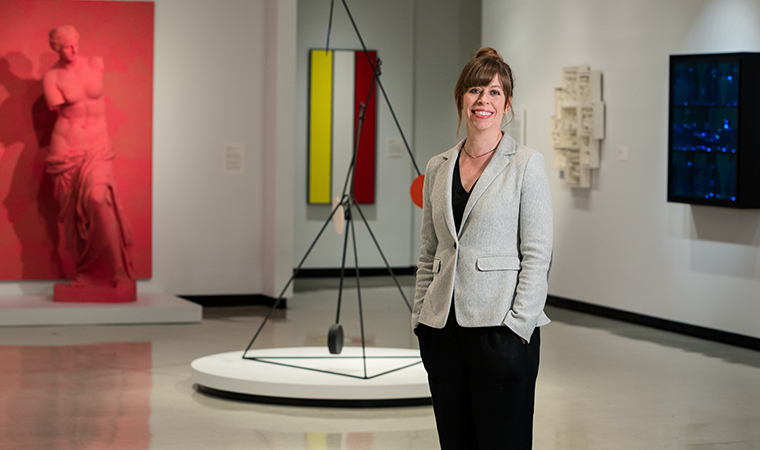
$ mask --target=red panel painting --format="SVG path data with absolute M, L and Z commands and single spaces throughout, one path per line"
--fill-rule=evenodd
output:
M 361 131 L 356 160 L 354 183 L 354 197 L 359 204 L 371 204 L 375 202 L 375 172 L 376 150 L 376 114 L 377 110 L 376 99 L 377 85 L 373 86 L 375 80 L 373 67 L 377 60 L 376 51 L 369 51 L 369 60 L 366 53 L 357 51 L 355 59 L 356 72 L 355 85 L 355 111 L 356 117 L 354 123 L 359 123 L 360 104 L 367 102 L 364 121 Z M 366 100 L 369 93 L 369 101 Z M 372 90 L 370 95 L 370 86 Z
M 53 194 L 53 182 L 44 169 L 56 113 L 50 112 L 43 97 L 42 77 L 58 60 L 58 55 L 49 47 L 48 36 L 51 29 L 64 25 L 73 25 L 80 34 L 79 49 L 82 56 L 101 56 L 104 61 L 104 94 L 108 133 L 116 152 L 113 168 L 116 186 L 120 200 L 133 231 L 132 257 L 137 278 L 151 277 L 152 143 L 154 5 L 150 2 L 0 0 L 0 280 L 65 279 L 74 276 L 73 261 L 66 251 L 58 221 L 59 207 Z

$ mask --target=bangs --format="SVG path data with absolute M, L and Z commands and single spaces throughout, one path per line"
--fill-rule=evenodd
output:
M 495 75 L 499 74 L 501 87 L 504 88 L 504 82 L 503 77 L 500 73 L 498 61 L 493 60 L 473 65 L 463 79 L 463 85 L 464 89 L 468 89 L 472 87 L 481 86 L 488 86 L 493 79 Z

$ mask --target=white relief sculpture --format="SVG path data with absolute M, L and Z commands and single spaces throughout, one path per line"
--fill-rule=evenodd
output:
M 561 110 L 561 133 L 560 142 L 562 147 L 567 148 L 578 149 L 579 144 L 578 141 L 579 121 L 578 112 L 578 108 L 574 106 L 569 107 L 563 106 Z
M 554 165 L 560 172 L 560 176 L 570 188 L 591 188 L 591 170 L 600 168 L 601 141 L 604 137 L 604 123 L 605 105 L 602 99 L 602 72 L 597 70 L 591 70 L 589 66 L 583 65 L 562 68 L 562 87 L 554 88 L 554 113 L 551 117 L 551 140 L 554 151 Z
M 562 88 L 563 94 L 563 102 L 568 103 L 574 103 L 578 101 L 578 67 L 567 67 L 563 69 L 563 83 Z
M 594 120 L 593 107 L 589 105 L 585 105 L 581 107 L 581 133 L 587 136 L 592 135 L 594 131 Z
M 587 71 L 583 71 L 578 74 L 578 101 L 583 103 L 590 101 L 590 73 Z

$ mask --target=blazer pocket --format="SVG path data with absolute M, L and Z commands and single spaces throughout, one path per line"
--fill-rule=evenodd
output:
M 439 273 L 441 269 L 441 259 L 439 258 L 435 258 L 433 262 L 432 273 Z
M 520 270 L 521 266 L 521 262 L 519 256 L 482 256 L 477 258 L 476 266 L 479 271 L 517 270 Z

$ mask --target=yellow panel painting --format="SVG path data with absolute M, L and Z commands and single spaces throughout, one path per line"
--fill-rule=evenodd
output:
M 331 151 L 332 109 L 332 81 L 333 51 L 312 50 L 311 59 L 309 145 L 309 203 L 331 204 Z

